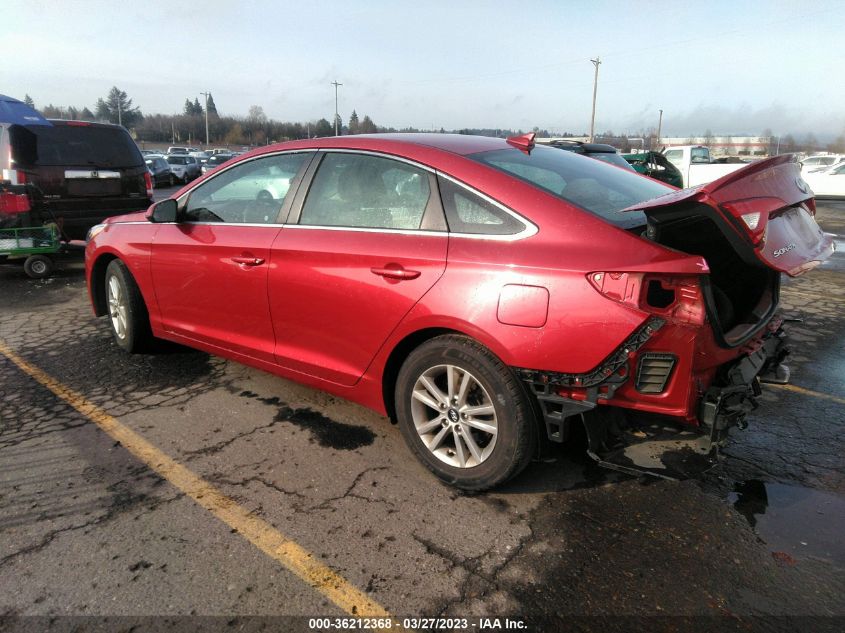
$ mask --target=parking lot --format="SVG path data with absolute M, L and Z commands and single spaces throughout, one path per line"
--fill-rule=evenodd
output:
M 54 277 L 36 282 L 11 265 L 0 269 L 0 614 L 8 616 L 219 616 L 226 626 L 233 616 L 391 616 L 395 618 L 504 616 L 543 630 L 569 626 L 582 630 L 625 631 L 644 621 L 653 630 L 694 630 L 712 625 L 788 630 L 841 630 L 845 616 L 845 355 L 845 245 L 840 236 L 836 255 L 817 271 L 783 282 L 782 313 L 790 318 L 792 385 L 768 386 L 747 431 L 736 431 L 718 466 L 700 480 L 674 481 L 635 478 L 597 468 L 578 445 L 564 448 L 495 492 L 469 497 L 437 482 L 410 454 L 390 421 L 358 406 L 232 362 L 176 346 L 163 346 L 156 354 L 128 356 L 114 344 L 106 321 L 93 318 L 86 292 L 81 252 L 67 254 Z M 818 221 L 825 230 L 845 237 L 845 203 L 819 203 Z

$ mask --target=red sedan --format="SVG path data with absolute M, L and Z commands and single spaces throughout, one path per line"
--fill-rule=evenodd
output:
M 834 245 L 815 223 L 813 198 L 788 155 L 760 161 L 706 186 L 680 191 L 635 173 L 553 148 L 533 146 L 533 135 L 508 139 L 431 134 L 332 137 L 279 144 L 245 154 L 142 213 L 111 219 L 91 230 L 86 252 L 87 283 L 96 316 L 108 315 L 116 343 L 129 352 L 140 351 L 154 338 L 171 340 L 242 362 L 359 402 L 397 421 L 410 448 L 437 476 L 461 488 L 481 491 L 518 474 L 547 441 L 564 441 L 575 424 L 586 427 L 591 452 L 601 458 L 623 421 L 640 411 L 667 417 L 718 444 L 755 404 L 761 371 L 785 375 L 782 331 L 776 313 L 780 273 L 798 275 L 829 257 Z

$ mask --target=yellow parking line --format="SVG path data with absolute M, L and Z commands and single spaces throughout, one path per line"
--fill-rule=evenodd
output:
M 31 377 L 79 412 L 91 420 L 136 457 L 250 542 L 330 600 L 348 614 L 359 617 L 392 617 L 385 609 L 355 587 L 347 580 L 315 559 L 314 555 L 278 531 L 267 522 L 253 515 L 208 482 L 175 461 L 139 435 L 122 424 L 97 406 L 22 358 L 0 340 L 0 353 Z
M 765 388 L 773 387 L 809 396 L 828 400 L 845 405 L 845 398 L 840 397 L 833 395 L 815 391 L 789 384 L 782 385 L 780 384 L 768 383 Z

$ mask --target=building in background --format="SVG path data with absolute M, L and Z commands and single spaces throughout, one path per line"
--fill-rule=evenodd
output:
M 718 158 L 725 156 L 762 157 L 775 154 L 777 150 L 777 141 L 775 137 L 767 136 L 715 136 L 683 137 L 662 137 L 659 145 L 669 147 L 683 145 L 704 145 L 710 148 L 711 156 Z

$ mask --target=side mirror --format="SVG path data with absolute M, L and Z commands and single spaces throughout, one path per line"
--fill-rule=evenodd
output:
M 151 208 L 147 216 L 150 221 L 156 223 L 172 223 L 176 222 L 177 212 L 177 201 L 173 199 L 166 199 L 154 204 Z

